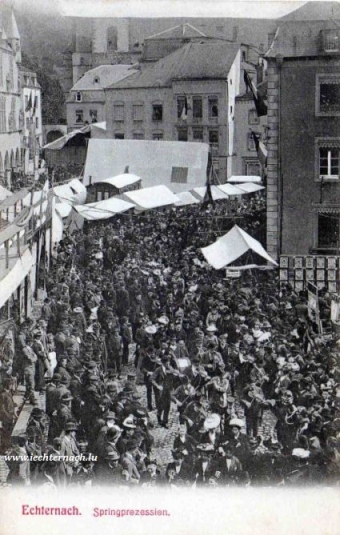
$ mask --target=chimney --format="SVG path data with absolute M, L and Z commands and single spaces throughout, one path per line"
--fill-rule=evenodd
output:
M 232 41 L 237 42 L 238 38 L 238 30 L 239 30 L 238 26 L 233 26 Z

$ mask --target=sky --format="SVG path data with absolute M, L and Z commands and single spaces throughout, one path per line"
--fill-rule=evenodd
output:
M 113 16 L 122 17 L 126 16 L 147 17 L 233 17 L 276 18 L 284 15 L 303 5 L 306 2 L 294 0 L 167 0 L 50 0 L 12 0 L 15 8 L 19 10 L 32 10 L 44 13 L 53 13 L 57 8 L 66 15 L 94 16 Z

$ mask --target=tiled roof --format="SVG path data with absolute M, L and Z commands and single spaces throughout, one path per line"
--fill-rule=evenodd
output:
M 87 71 L 82 78 L 80 78 L 72 88 L 72 91 L 103 89 L 116 82 L 130 75 L 135 71 L 131 65 L 103 65 Z M 97 78 L 98 82 L 94 82 Z
M 108 87 L 111 88 L 165 87 L 170 86 L 173 80 L 200 79 L 225 79 L 239 49 L 239 45 L 215 41 L 210 42 L 196 43 L 189 43 L 185 45 L 178 50 L 128 78 Z
M 306 2 L 304 5 L 290 13 L 278 19 L 278 24 L 282 21 L 313 21 L 322 20 L 324 21 L 334 19 L 340 19 L 340 6 L 339 2 L 331 1 L 314 1 L 312 2 Z

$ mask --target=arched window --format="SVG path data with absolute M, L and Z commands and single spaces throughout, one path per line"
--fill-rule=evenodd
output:
M 21 166 L 21 163 L 20 152 L 19 148 L 17 148 L 16 153 L 16 166 L 19 167 Z
M 6 151 L 4 164 L 5 170 L 10 170 L 10 160 L 8 151 Z
M 11 153 L 10 166 L 12 169 L 16 167 L 15 158 L 14 152 L 12 149 Z
M 117 50 L 118 40 L 118 32 L 116 27 L 114 26 L 110 26 L 107 31 L 107 50 L 109 51 L 113 51 Z
M 77 102 L 81 102 L 82 100 L 82 93 L 78 91 L 76 94 L 76 100 Z
M 0 152 L 0 176 L 2 177 L 4 173 L 4 169 L 2 155 Z

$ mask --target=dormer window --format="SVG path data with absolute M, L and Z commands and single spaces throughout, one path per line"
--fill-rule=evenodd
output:
M 82 100 L 82 94 L 81 92 L 77 92 L 76 95 L 76 100 L 77 102 L 81 102 Z

